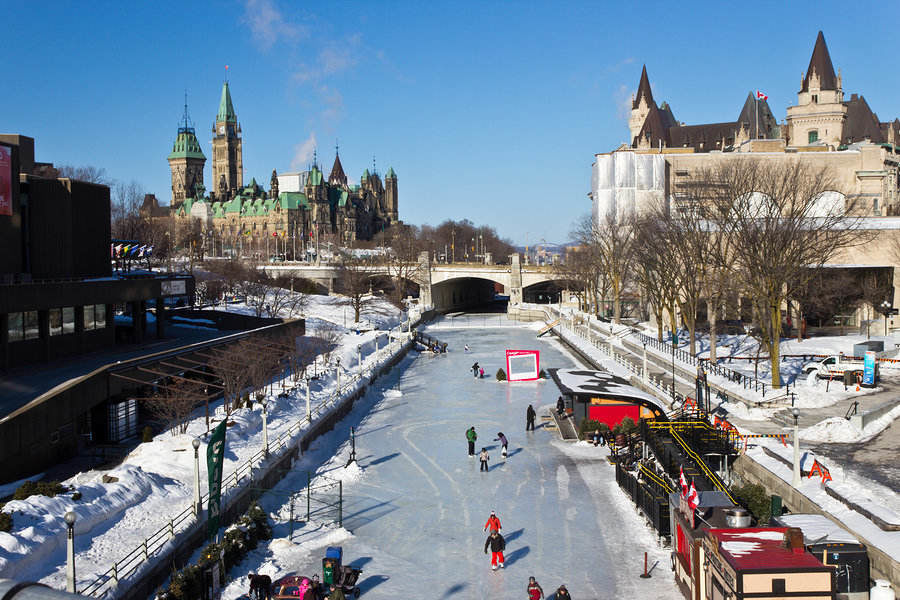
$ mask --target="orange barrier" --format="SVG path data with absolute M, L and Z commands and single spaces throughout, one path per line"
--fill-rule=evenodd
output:
M 812 478 L 816 474 L 821 476 L 823 486 L 826 481 L 833 480 L 828 469 L 823 465 L 816 460 L 815 459 L 812 467 L 808 474 L 808 478 Z

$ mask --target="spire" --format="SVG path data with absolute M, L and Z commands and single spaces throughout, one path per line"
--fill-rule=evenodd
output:
M 223 85 L 218 113 L 216 119 L 217 122 L 223 122 L 236 123 L 237 121 L 232 101 L 228 82 L 226 81 Z
M 329 177 L 329 183 L 335 185 L 347 185 L 347 177 L 343 169 L 338 152 L 338 145 L 335 146 L 336 152 L 335 159 Z
M 184 99 L 185 97 L 184 107 L 184 111 L 182 123 L 181 127 L 179 129 L 179 133 L 182 129 L 186 131 L 189 129 L 193 131 L 193 128 L 189 118 L 187 96 L 187 92 L 185 89 Z
M 648 106 L 653 103 L 653 99 L 648 77 L 646 67 L 644 64 L 637 93 L 633 100 L 632 107 L 633 109 L 637 109 L 640 103 L 641 97 L 645 98 Z
M 808 92 L 809 88 L 810 78 L 814 72 L 818 78 L 819 82 L 819 89 L 824 90 L 837 90 L 837 80 L 831 58 L 824 37 L 823 32 L 819 31 L 807 71 L 802 84 L 801 92 Z

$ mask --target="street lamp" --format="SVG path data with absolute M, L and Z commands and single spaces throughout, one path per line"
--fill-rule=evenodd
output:
M 643 341 L 643 354 L 642 377 L 645 382 L 648 380 L 647 361 L 647 346 L 646 341 Z
M 306 383 L 306 410 L 307 418 L 308 422 L 311 422 L 311 415 L 310 392 L 310 378 L 308 375 L 305 379 Z
M 340 357 L 337 357 L 336 361 L 337 365 L 336 371 L 337 391 L 339 395 L 340 393 L 341 386 L 340 367 Z
M 890 314 L 891 304 L 885 299 L 881 304 L 882 312 L 884 316 L 884 335 L 887 336 L 887 323 L 889 312 Z
M 202 508 L 200 493 L 200 480 L 199 457 L 199 448 L 202 442 L 197 438 L 192 439 L 192 444 L 194 451 L 194 480 L 193 505 L 194 515 L 198 517 Z
M 260 402 L 262 406 L 263 440 L 263 446 L 264 456 L 268 457 L 269 452 L 269 448 L 267 426 L 267 398 L 264 397 Z
M 361 345 L 358 345 L 357 348 L 358 363 L 358 367 L 360 371 L 360 373 L 362 373 L 361 360 Z
M 64 519 L 67 526 L 67 592 L 74 594 L 76 593 L 75 568 L 74 543 L 74 525 L 76 521 L 76 513 L 69 511 L 64 514 Z
M 794 421 L 793 444 L 793 470 L 792 487 L 799 488 L 801 481 L 800 459 L 799 438 L 799 419 L 800 411 L 796 407 L 791 410 Z
M 673 404 L 676 400 L 675 389 L 675 355 L 677 336 L 677 328 L 673 328 L 672 335 L 672 387 L 671 391 Z

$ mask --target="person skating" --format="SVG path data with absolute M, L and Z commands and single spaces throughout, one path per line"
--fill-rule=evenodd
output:
M 329 592 L 328 597 L 327 595 L 328 600 L 346 600 L 346 597 L 341 588 L 333 583 L 329 585 Z
M 475 454 L 475 443 L 477 439 L 477 434 L 473 425 L 466 432 L 466 436 L 468 444 L 468 455 L 474 458 Z
M 544 595 L 543 591 L 541 587 L 536 580 L 535 577 L 531 576 L 527 587 L 528 600 L 544 600 Z
M 498 438 L 495 438 L 494 441 L 501 441 L 501 457 L 505 459 L 508 455 L 508 440 L 502 432 L 498 432 Z
M 488 465 L 489 457 L 488 453 L 486 448 L 482 448 L 479 456 L 480 464 L 480 471 L 485 471 L 485 472 L 489 471 Z
M 559 396 L 558 399 L 556 406 L 558 415 L 563 416 L 565 412 L 565 404 L 562 396 Z
M 464 346 L 464 350 L 465 352 L 469 352 L 469 348 L 467 344 L 465 345 Z
M 571 597 L 565 585 L 561 585 L 557 590 L 555 596 L 555 600 L 571 600 Z
M 534 422 L 536 417 L 536 413 L 532 405 L 529 403 L 526 413 L 526 431 L 534 431 Z
M 471 368 L 473 372 L 473 377 L 476 378 L 478 377 L 479 367 L 480 369 L 478 362 L 475 362 L 472 366 Z
M 484 553 L 488 554 L 488 545 L 491 549 L 491 565 L 493 570 L 504 567 L 504 559 L 503 552 L 505 549 L 505 538 L 496 531 L 492 531 L 486 540 L 484 547 Z
M 496 516 L 495 511 L 492 510 L 488 519 L 484 527 L 484 532 L 489 530 L 492 532 L 496 531 L 499 532 L 502 528 L 499 518 Z
M 480 367 L 479 368 L 479 378 L 484 378 L 484 369 Z

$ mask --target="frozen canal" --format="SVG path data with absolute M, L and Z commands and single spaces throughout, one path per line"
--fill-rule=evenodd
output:
M 669 570 L 668 550 L 658 549 L 653 535 L 615 484 L 613 468 L 605 461 L 606 450 L 561 443 L 555 431 L 540 428 L 540 418 L 559 396 L 553 381 L 507 384 L 494 381 L 496 369 L 505 366 L 504 349 L 540 349 L 542 368 L 577 366 L 573 358 L 555 343 L 541 340 L 529 329 L 475 329 L 429 332 L 449 345 L 449 353 L 432 357 L 413 353 L 396 370 L 376 383 L 347 419 L 305 456 L 299 468 L 317 468 L 308 462 L 319 460 L 320 472 L 337 477 L 344 469 L 346 446 L 330 464 L 325 456 L 346 436 L 349 426 L 357 423 L 357 450 L 361 472 L 345 481 L 344 527 L 353 533 L 300 531 L 290 548 L 282 539 L 256 551 L 236 571 L 261 571 L 277 577 L 288 573 L 320 573 L 325 544 L 341 544 L 346 562 L 362 567 L 361 585 L 364 598 L 524 598 L 528 576 L 535 575 L 549 599 L 558 585 L 565 583 L 575 598 L 679 598 Z M 489 557 L 483 553 L 486 536 L 482 529 L 492 509 L 498 513 L 507 542 L 505 570 L 491 571 Z M 487 447 L 491 457 L 489 473 L 479 472 L 479 460 L 467 457 L 465 430 L 474 425 L 478 434 L 476 450 Z M 658 562 L 651 579 L 638 579 L 645 549 L 650 551 L 650 563 Z M 538 412 L 538 430 L 525 433 L 525 411 L 530 402 Z M 492 440 L 500 430 L 510 439 L 509 458 L 501 460 L 499 443 Z M 245 579 L 228 587 L 224 597 L 233 598 L 246 589 Z M 485 379 L 474 379 L 470 367 L 475 360 L 485 369 Z

